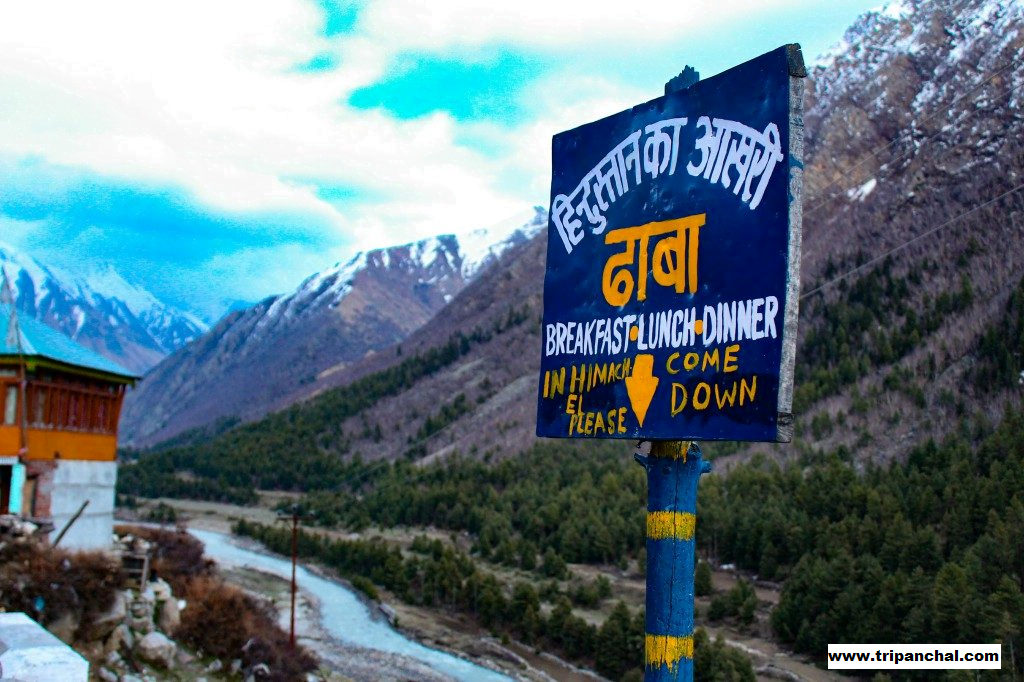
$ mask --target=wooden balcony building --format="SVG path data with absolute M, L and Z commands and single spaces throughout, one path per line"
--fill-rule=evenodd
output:
M 59 544 L 66 548 L 105 548 L 111 544 L 113 517 L 118 419 L 126 387 L 139 379 L 134 374 L 32 318 L 12 318 L 11 306 L 0 303 L 0 513 L 19 514 L 31 520 L 53 523 L 55 536 L 87 502 L 85 508 Z

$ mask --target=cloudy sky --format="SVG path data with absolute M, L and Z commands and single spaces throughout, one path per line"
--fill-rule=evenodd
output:
M 295 287 L 306 276 L 364 249 L 507 222 L 548 201 L 551 135 L 660 95 L 665 81 L 689 63 L 705 78 L 788 42 L 801 42 L 808 62 L 837 42 L 856 16 L 880 3 L 876 0 L 678 0 L 674 2 L 483 2 L 468 0 L 217 0 L 57 2 L 36 0 L 0 6 L 0 239 L 51 264 L 82 272 L 105 262 L 162 298 L 212 318 L 232 299 L 254 300 Z

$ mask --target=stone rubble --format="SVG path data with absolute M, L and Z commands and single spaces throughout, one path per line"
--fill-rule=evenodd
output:
M 42 534 L 52 530 L 52 524 L 48 524 L 44 527 L 28 521 L 17 515 L 9 514 L 0 514 L 0 543 L 12 542 L 19 543 L 34 541 Z
M 245 665 L 242 658 L 253 646 L 252 640 L 234 656 L 220 660 L 180 647 L 173 638 L 181 626 L 182 615 L 189 603 L 174 594 L 171 585 L 149 570 L 155 544 L 130 534 L 114 537 L 114 553 L 144 560 L 135 580 L 129 580 L 127 588 L 117 592 L 106 612 L 90 617 L 87 627 L 81 628 L 81 615 L 69 612 L 47 624 L 46 629 L 52 636 L 74 647 L 91 667 L 90 679 L 105 682 L 155 682 L 166 679 L 184 679 L 207 680 L 203 675 L 214 675 L 219 679 L 229 676 L 239 682 L 259 682 L 270 677 L 272 672 L 268 663 L 257 660 Z M 14 515 L 0 514 L 0 546 L 33 543 L 47 548 L 46 535 L 52 528 L 34 523 Z M 321 670 L 306 677 L 311 682 L 337 678 L 328 671 Z
M 119 593 L 110 609 L 95 619 L 89 634 L 96 643 L 94 660 L 99 661 L 94 670 L 95 677 L 103 682 L 149 682 L 158 671 L 171 671 L 195 664 L 196 656 L 180 648 L 172 637 L 179 626 L 182 611 L 187 608 L 187 603 L 177 598 L 166 581 L 157 578 L 149 581 L 143 590 L 127 589 Z M 228 661 L 215 660 L 205 666 L 206 673 L 230 672 L 243 680 L 257 682 L 270 676 L 270 668 L 264 663 L 258 663 L 250 667 L 244 667 L 241 658 Z M 128 536 L 120 543 L 128 552 L 148 551 L 150 543 Z
M 136 652 L 141 660 L 164 669 L 170 669 L 174 667 L 177 650 L 176 644 L 165 635 L 159 632 L 153 631 L 141 638 L 136 648 Z

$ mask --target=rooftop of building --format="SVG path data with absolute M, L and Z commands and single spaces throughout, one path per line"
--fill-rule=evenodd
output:
M 10 304 L 0 303 L 0 360 L 20 356 L 26 359 L 43 359 L 62 365 L 102 374 L 111 379 L 128 383 L 140 378 L 135 373 L 81 345 L 69 337 L 33 318 L 20 314 L 14 318 Z

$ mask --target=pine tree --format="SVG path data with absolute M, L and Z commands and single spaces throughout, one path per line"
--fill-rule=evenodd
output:
M 699 561 L 695 570 L 695 580 L 694 587 L 696 596 L 706 596 L 711 595 L 713 591 L 712 572 L 709 564 L 705 561 Z
M 635 661 L 630 659 L 630 636 L 631 618 L 627 607 L 620 601 L 599 629 L 597 638 L 596 667 L 601 674 L 612 679 L 619 679 L 627 670 L 635 665 Z

